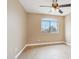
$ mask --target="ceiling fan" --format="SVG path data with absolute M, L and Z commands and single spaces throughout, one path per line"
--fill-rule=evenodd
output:
M 71 7 L 71 4 L 66 4 L 60 5 L 58 4 L 58 0 L 52 0 L 52 2 L 53 2 L 51 6 L 40 5 L 42 6 L 39 7 L 50 7 L 55 9 L 56 11 L 58 8 L 58 12 L 62 14 L 64 12 L 59 8 L 64 7 Z

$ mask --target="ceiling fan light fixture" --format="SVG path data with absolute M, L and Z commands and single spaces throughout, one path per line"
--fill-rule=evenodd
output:
M 56 9 L 57 13 L 59 10 L 60 9 Z
M 56 9 L 52 8 L 52 12 L 56 11 L 54 10 Z

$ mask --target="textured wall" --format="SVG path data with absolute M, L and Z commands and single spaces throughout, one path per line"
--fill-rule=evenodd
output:
M 66 16 L 65 17 L 65 38 L 67 43 L 70 43 L 71 41 L 71 14 L 70 14 Z
M 64 33 L 65 35 L 64 30 L 64 25 L 65 21 L 64 23 L 64 17 L 62 16 L 58 16 L 44 15 L 38 14 L 28 13 L 28 26 L 27 24 L 28 30 L 27 28 L 28 32 L 27 31 L 28 35 L 28 38 L 27 36 L 28 40 L 27 39 L 28 43 L 35 43 L 48 42 L 53 42 L 64 41 Z M 59 24 L 59 33 L 45 33 L 41 32 L 41 25 L 40 27 L 41 23 L 41 20 L 44 18 L 50 18 L 58 20 Z
M 8 22 L 7 26 L 8 24 L 7 29 L 8 27 L 7 34 L 8 32 L 7 36 L 8 35 L 7 37 L 8 41 L 7 39 L 8 43 L 7 46 L 8 44 L 7 51 L 7 55 L 8 53 L 7 59 L 14 59 L 15 55 L 23 48 L 26 43 L 27 36 L 26 32 L 27 34 L 26 30 L 27 32 L 27 27 L 26 29 L 27 25 L 27 17 L 25 16 L 27 16 L 23 9 L 19 3 L 18 0 L 7 0 L 7 5 L 8 3 L 7 7 L 8 11 L 7 10 L 8 16 L 7 20 L 8 18 L 7 22 Z

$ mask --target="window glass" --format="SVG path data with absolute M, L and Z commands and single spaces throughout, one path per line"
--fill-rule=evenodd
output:
M 42 20 L 41 23 L 41 31 L 44 32 L 58 32 L 58 22 L 57 21 L 49 20 Z

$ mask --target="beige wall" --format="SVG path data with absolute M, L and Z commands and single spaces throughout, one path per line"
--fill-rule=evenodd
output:
M 64 33 L 65 35 L 64 30 L 64 17 L 62 16 L 55 16 L 47 15 L 35 14 L 31 13 L 33 14 L 29 13 L 28 14 L 28 24 L 27 28 L 28 26 L 27 32 L 28 30 L 28 37 L 26 38 L 28 38 L 27 42 L 30 43 L 35 43 L 48 42 L 53 42 L 64 41 Z M 42 18 L 50 18 L 55 19 L 59 21 L 59 33 L 42 33 L 41 31 L 41 27 L 40 29 L 41 25 L 40 27 L 40 22 Z
M 71 14 L 70 14 L 66 16 L 65 17 L 65 38 L 67 43 L 70 43 L 71 39 Z
M 8 22 L 7 26 L 8 24 L 7 28 L 8 28 L 7 34 L 8 32 L 7 36 L 8 34 L 7 39 L 8 39 L 7 42 L 8 43 L 7 46 L 8 44 L 7 51 L 7 55 L 8 53 L 7 58 L 8 59 L 14 59 L 15 55 L 23 48 L 26 43 L 27 35 L 26 36 L 27 27 L 26 29 L 27 25 L 27 17 L 25 16 L 27 16 L 23 9 L 20 5 L 18 1 L 19 0 L 7 0 L 7 5 L 8 3 L 7 7 L 8 11 L 7 10 L 8 16 L 7 20 L 8 18 L 7 22 Z

